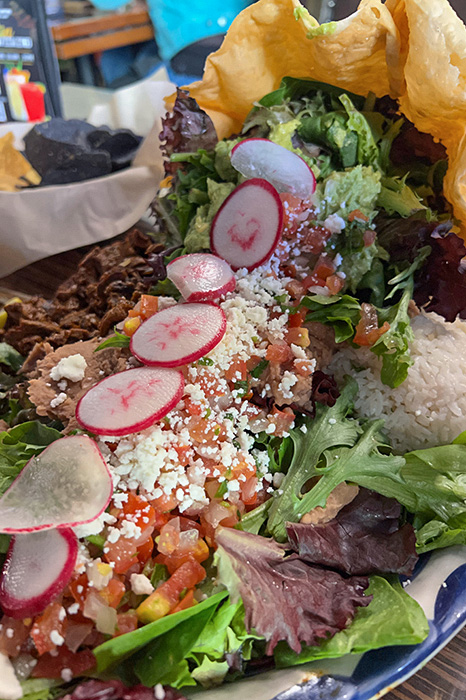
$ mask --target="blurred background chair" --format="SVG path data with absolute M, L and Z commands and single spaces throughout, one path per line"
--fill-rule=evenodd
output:
M 250 4 L 252 0 L 147 0 L 147 7 L 154 29 L 155 41 L 145 46 L 146 57 L 152 55 L 155 70 L 162 61 L 166 66 L 171 79 L 179 85 L 201 76 L 205 59 L 209 53 L 219 47 L 226 31 L 237 14 Z M 141 47 L 133 57 L 127 49 L 114 50 L 112 54 L 103 54 L 101 62 L 102 72 L 106 83 L 113 86 L 116 78 L 111 73 L 117 61 L 122 65 L 126 60 L 134 66 L 141 57 Z M 94 5 L 100 10 L 117 10 L 124 4 L 124 0 L 93 0 Z

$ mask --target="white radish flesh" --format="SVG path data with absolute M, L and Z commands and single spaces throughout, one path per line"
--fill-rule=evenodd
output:
M 280 145 L 266 139 L 258 138 L 252 138 L 239 142 L 233 149 L 231 155 L 231 162 L 234 168 L 246 178 L 263 178 L 273 185 L 280 192 L 288 192 L 307 201 L 314 192 L 316 187 L 316 181 L 313 172 L 304 160 L 298 155 Z
M 50 530 L 17 535 L 12 538 L 3 571 L 0 587 L 0 604 L 7 615 L 17 619 L 34 616 L 43 611 L 64 589 L 71 577 L 75 566 L 78 550 L 77 537 L 71 529 Z
M 146 367 L 139 367 L 111 375 L 92 387 L 79 401 L 76 410 L 76 417 L 81 426 L 93 433 L 112 436 L 122 436 L 143 430 L 162 418 L 177 404 L 183 394 L 184 384 L 184 377 L 178 370 L 153 369 Z
M 142 362 L 148 365 L 164 367 L 174 367 L 181 366 L 200 359 L 217 345 L 224 336 L 226 327 L 226 318 L 222 308 L 211 303 L 186 303 L 169 307 L 157 313 L 151 317 L 139 327 L 132 337 L 130 347 L 133 354 Z
M 113 489 L 112 479 L 107 466 L 95 442 L 83 434 L 59 439 L 52 443 L 39 455 L 30 459 L 20 474 L 0 499 L 0 533 L 15 533 L 28 532 L 59 527 L 71 527 L 91 522 L 103 512 L 109 503 Z
M 214 255 L 207 253 L 195 253 L 176 258 L 167 265 L 167 276 L 176 286 L 186 301 L 191 302 L 197 302 L 213 300 L 235 289 L 235 279 L 231 268 L 226 261 Z
M 219 256 L 225 259 L 234 270 L 245 267 L 250 270 L 263 264 L 269 259 L 279 242 L 283 224 L 283 206 L 275 188 L 264 179 L 250 179 L 238 186 L 225 201 L 219 210 L 212 224 L 210 236 L 211 249 Z

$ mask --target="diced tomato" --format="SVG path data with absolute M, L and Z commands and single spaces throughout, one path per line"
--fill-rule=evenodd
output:
M 276 427 L 274 434 L 280 436 L 284 434 L 282 433 L 288 432 L 295 419 L 295 415 L 292 409 L 288 407 L 283 410 L 281 410 L 275 405 L 272 412 L 272 420 Z
M 138 619 L 136 614 L 131 612 L 123 613 L 117 615 L 117 625 L 116 630 L 114 636 L 115 637 L 134 631 L 138 626 Z
M 149 529 L 153 529 L 156 518 L 154 509 L 147 500 L 140 496 L 130 492 L 127 500 L 123 505 L 122 509 L 123 519 L 129 520 L 142 530 L 143 532 Z
M 335 274 L 333 274 L 326 278 L 326 285 L 329 290 L 331 295 L 338 294 L 344 286 L 344 282 L 342 278 Z
M 115 578 L 112 578 L 104 589 L 100 590 L 98 594 L 104 599 L 108 606 L 113 608 L 117 608 L 126 591 L 126 588 L 123 582 Z
M 293 327 L 288 330 L 286 334 L 286 339 L 289 344 L 293 344 L 303 348 L 309 347 L 310 344 L 309 333 L 308 329 L 301 327 L 302 328 Z
M 157 514 L 158 513 L 168 513 L 174 509 L 177 505 L 177 500 L 174 491 L 169 494 L 164 493 L 156 499 L 152 499 L 150 502 Z
M 249 372 L 255 368 L 260 363 L 262 359 L 260 356 L 256 355 L 251 355 L 247 361 L 246 364 L 248 372 Z
M 193 401 L 189 396 L 184 398 L 185 409 L 189 415 L 194 416 L 199 416 L 203 414 L 205 409 L 203 407 L 200 403 Z
M 20 653 L 22 644 L 25 642 L 29 635 L 31 624 L 25 624 L 25 621 L 17 619 L 11 618 L 5 615 L 1 618 L 0 641 L 0 652 L 11 658 L 16 658 Z
M 285 288 L 292 298 L 298 300 L 302 298 L 306 290 L 303 284 L 297 280 L 291 280 L 286 286 Z
M 136 563 L 138 563 L 137 552 L 137 545 L 134 540 L 129 540 L 121 536 L 116 542 L 111 542 L 107 541 L 105 544 L 103 558 L 110 564 L 114 563 L 114 572 L 118 574 L 122 574 L 126 572 Z
M 209 547 L 203 539 L 199 538 L 193 549 L 179 553 L 175 550 L 171 555 L 166 556 L 165 561 L 168 571 L 171 574 L 183 564 L 191 560 L 201 563 L 209 557 Z
M 224 425 L 208 419 L 197 416 L 192 416 L 189 420 L 187 427 L 190 437 L 195 443 L 201 443 L 206 446 L 209 444 L 215 443 L 224 439 L 226 434 L 226 429 Z
M 142 545 L 138 546 L 138 550 L 137 554 L 138 560 L 142 565 L 145 565 L 152 555 L 154 548 L 154 542 L 151 536 Z
M 378 326 L 378 318 L 376 309 L 370 303 L 363 303 L 361 307 L 361 318 L 356 327 L 356 332 L 352 342 L 360 346 L 371 346 L 385 333 L 390 329 L 390 326 L 386 320 L 380 328 Z
M 88 649 L 75 653 L 71 652 L 67 647 L 63 646 L 57 649 L 57 654 L 52 656 L 51 654 L 45 654 L 41 656 L 37 664 L 32 671 L 32 676 L 36 678 L 61 678 L 61 672 L 65 669 L 70 669 L 74 678 L 79 676 L 95 667 L 96 659 L 92 652 Z
M 198 583 L 204 579 L 206 574 L 204 568 L 199 565 L 196 561 L 191 560 L 181 565 L 176 571 L 149 596 L 140 605 L 137 610 L 137 614 L 140 621 L 147 623 L 159 619 L 167 614 L 177 605 L 182 591 L 187 588 L 192 588 Z
M 218 379 L 210 372 L 206 370 L 199 374 L 197 378 L 197 384 L 201 389 L 204 393 L 206 397 L 223 396 L 225 393 L 225 391 Z
M 304 377 L 308 377 L 312 374 L 314 370 L 314 366 L 313 361 L 304 359 L 296 359 L 293 364 L 293 366 L 297 374 Z
M 314 273 L 309 275 L 308 275 L 302 280 L 302 284 L 305 290 L 306 291 L 311 288 L 316 286 L 325 287 L 325 280 L 319 277 Z
M 256 466 L 245 461 L 240 461 L 231 468 L 231 479 L 238 479 L 242 481 L 256 475 Z
M 361 346 L 370 346 L 374 345 L 379 338 L 390 329 L 390 325 L 386 320 L 383 325 L 379 328 L 371 331 L 362 335 L 357 333 L 353 339 L 354 343 Z
M 232 361 L 228 368 L 225 372 L 225 378 L 229 381 L 242 381 L 246 380 L 247 376 L 247 366 L 245 361 L 237 359 Z
M 356 209 L 349 213 L 348 217 L 347 217 L 349 222 L 354 222 L 352 221 L 356 220 L 363 222 L 367 222 L 369 220 L 367 216 L 362 212 L 358 209 Z
M 118 443 L 114 442 L 105 441 L 106 446 L 108 447 L 111 452 L 115 452 L 118 446 Z
M 140 315 L 140 302 L 137 302 L 133 308 L 128 311 L 128 317 L 131 318 L 139 317 Z
M 306 316 L 306 311 L 303 309 L 289 315 L 288 326 L 290 328 L 297 328 L 301 327 L 305 320 Z
M 194 598 L 194 589 L 190 589 L 179 603 L 173 609 L 170 613 L 175 613 L 189 608 L 195 606 L 196 602 Z
M 158 312 L 158 297 L 153 295 L 149 295 L 143 294 L 139 302 L 140 307 L 139 314 L 142 319 L 146 320 L 153 315 Z
M 244 504 L 248 506 L 256 505 L 257 501 L 257 487 L 258 481 L 256 476 L 253 476 L 245 480 L 244 482 L 240 482 L 241 498 Z
M 283 212 L 284 216 L 283 225 L 283 236 L 286 238 L 291 238 L 299 226 L 302 222 L 303 217 L 301 216 L 307 208 L 306 203 L 301 199 L 290 193 L 281 193 L 279 195 L 283 205 Z
M 45 653 L 55 650 L 56 645 L 51 638 L 53 632 L 57 632 L 60 635 L 62 635 L 66 618 L 63 618 L 62 607 L 61 602 L 54 602 L 48 606 L 42 614 L 36 617 L 31 630 L 30 635 L 33 640 L 39 656 Z
M 204 461 L 204 467 L 206 471 L 206 477 L 211 478 L 215 476 L 217 477 L 225 474 L 227 468 L 221 463 L 216 462 L 218 461 L 206 459 L 204 458 L 203 463 Z
M 319 279 L 325 280 L 336 271 L 335 264 L 328 254 L 324 253 L 320 255 L 313 272 Z
M 73 598 L 79 605 L 81 609 L 83 608 L 89 586 L 89 582 L 86 574 L 83 573 L 69 583 L 68 586 L 70 593 Z
M 376 232 L 373 230 L 368 229 L 364 232 L 363 237 L 364 247 L 368 247 L 374 243 L 376 239 Z
M 140 317 L 141 320 L 147 320 L 151 316 L 155 314 L 158 310 L 158 297 L 151 295 L 142 295 L 140 299 L 136 305 L 127 313 L 130 318 Z
M 279 364 L 283 364 L 293 359 L 293 354 L 289 345 L 285 342 L 277 343 L 268 345 L 266 352 L 266 359 L 271 362 Z
M 320 226 L 310 227 L 303 237 L 302 242 L 300 247 L 303 252 L 307 252 L 315 254 L 318 254 L 322 252 L 326 243 L 332 235 L 332 232 Z
M 285 276 L 293 278 L 296 276 L 297 272 L 296 266 L 294 264 L 290 263 L 284 263 L 281 268 L 282 271 Z
M 189 456 L 192 451 L 192 447 L 189 445 L 175 445 L 174 448 L 177 453 L 180 466 L 187 466 L 189 463 Z

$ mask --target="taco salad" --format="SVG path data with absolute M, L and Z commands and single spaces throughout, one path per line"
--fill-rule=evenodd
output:
M 262 0 L 238 16 L 221 49 L 208 60 L 204 80 L 174 95 L 160 134 L 166 174 L 152 206 L 157 228 L 155 237 L 136 232 L 109 247 L 93 250 L 52 299 L 12 300 L 0 314 L 0 546 L 4 565 L 0 587 L 0 697 L 7 699 L 175 698 L 260 672 L 392 646 L 420 644 L 430 632 L 424 610 L 403 588 L 429 551 L 466 543 L 466 265 L 463 154 L 466 106 L 453 78 L 463 69 L 444 59 L 466 45 L 466 29 L 445 1 L 364 1 L 351 19 L 319 26 L 295 0 Z M 430 73 L 418 50 L 431 24 L 437 40 L 430 43 Z M 436 102 L 433 109 L 418 81 L 421 70 Z

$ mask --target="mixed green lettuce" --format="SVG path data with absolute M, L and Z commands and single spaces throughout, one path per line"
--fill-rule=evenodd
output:
M 242 517 L 237 528 L 218 531 L 214 592 L 196 605 L 104 642 L 94 650 L 98 673 L 132 684 L 210 687 L 248 672 L 256 658 L 268 657 L 278 668 L 391 645 L 420 643 L 428 636 L 428 623 L 420 606 L 408 596 L 392 573 L 411 573 L 418 554 L 456 544 L 466 544 L 466 438 L 464 434 L 452 444 L 398 455 L 391 449 L 382 421 L 357 421 L 352 413 L 357 384 L 350 379 L 333 405 L 316 404 L 314 417 L 298 414 L 295 426 L 284 439 L 261 434 L 254 446 L 268 453 L 270 473 L 282 472 L 284 480 L 270 499 Z M 408 347 L 412 338 L 408 308 L 412 298 L 450 319 L 465 315 L 466 287 L 463 262 L 466 248 L 452 232 L 445 215 L 432 212 L 442 187 L 443 161 L 424 159 L 418 167 L 393 155 L 411 126 L 396 111 L 371 95 L 365 98 L 330 85 L 285 77 L 279 88 L 255 105 L 238 136 L 218 143 L 211 119 L 181 90 L 173 114 L 165 120 L 162 137 L 168 161 L 166 190 L 153 206 L 173 242 L 186 253 L 208 249 L 210 224 L 222 203 L 242 179 L 230 164 L 231 149 L 241 138 L 266 137 L 303 157 L 318 178 L 314 212 L 320 225 L 331 215 L 341 218 L 341 231 L 329 239 L 326 252 L 340 256 L 345 288 L 337 296 L 307 295 L 300 304 L 307 309 L 307 319 L 333 327 L 336 343 L 353 341 L 365 302 L 375 305 L 380 326 L 387 321 L 389 328 L 370 348 L 382 361 L 381 380 L 394 388 L 404 380 L 412 363 Z M 4 492 L 29 459 L 62 435 L 52 427 L 33 420 L 0 434 L 0 493 Z M 337 487 L 350 483 L 360 487 L 359 496 L 328 523 L 317 527 L 300 522 L 304 514 L 325 504 Z M 11 347 L 0 342 L 0 363 L 16 374 L 23 360 Z M 28 687 L 31 700 L 52 698 L 56 689 L 46 683 Z M 129 341 L 117 333 L 99 347 L 125 347 Z M 153 293 L 172 293 L 168 282 L 160 278 Z M 9 538 L 0 538 L 0 551 L 6 551 Z M 378 237 L 368 243 L 364 234 L 376 232 Z M 9 416 L 17 409 L 8 404 Z M 363 538 L 368 546 L 357 548 Z
M 402 243 L 404 257 L 393 257 L 386 222 L 391 221 L 394 229 L 413 219 L 436 222 L 439 217 L 430 207 L 438 203 L 442 185 L 444 153 L 431 147 L 429 136 L 417 133 L 416 156 L 409 151 L 409 135 L 414 127 L 397 112 L 395 103 L 371 95 L 363 97 L 334 86 L 286 76 L 277 90 L 265 96 L 255 105 L 246 119 L 240 136 L 218 142 L 211 122 L 191 99 L 179 92 L 174 117 L 167 120 L 164 131 L 170 161 L 167 170 L 172 177 L 171 187 L 158 200 L 164 219 L 168 219 L 189 252 L 208 249 L 211 222 L 220 205 L 242 179 L 230 164 L 230 151 L 239 140 L 251 137 L 267 138 L 300 155 L 316 174 L 315 213 L 317 224 L 332 216 L 338 216 L 343 229 L 329 239 L 326 250 L 332 257 L 337 255 L 344 288 L 337 298 L 307 300 L 313 319 L 334 327 L 337 343 L 352 339 L 361 316 L 361 303 L 370 301 L 377 309 L 380 328 L 386 321 L 390 327 L 371 349 L 382 358 L 381 381 L 394 388 L 405 380 L 411 362 L 409 347 L 412 337 L 408 308 L 411 298 L 451 319 L 466 307 L 466 281 L 461 265 L 465 245 L 447 228 L 447 238 L 437 240 L 438 222 L 424 229 L 422 244 L 414 247 L 428 250 L 411 274 L 409 284 L 391 286 L 391 281 L 413 261 L 412 235 Z M 453 274 L 455 294 L 447 290 L 446 275 Z M 189 136 L 190 119 L 195 126 L 192 141 Z M 377 236 L 382 211 L 382 237 Z M 433 288 L 434 295 L 426 296 L 425 290 Z M 367 240 L 367 233 L 373 234 L 374 241 Z

